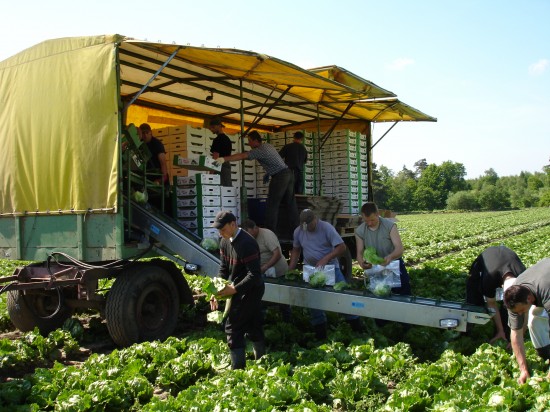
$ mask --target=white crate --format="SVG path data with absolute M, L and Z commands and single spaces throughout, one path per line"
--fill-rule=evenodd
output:
M 221 198 L 221 206 L 222 208 L 233 207 L 240 207 L 240 201 L 238 197 L 223 197 L 225 198 Z
M 218 229 L 214 228 L 203 228 L 198 230 L 199 237 L 203 238 L 212 238 L 218 240 L 220 237 Z
M 176 203 L 178 208 L 183 207 L 194 207 L 198 206 L 198 201 L 196 197 L 194 198 L 187 198 L 177 199 Z
M 337 136 L 332 136 L 328 139 L 332 145 L 341 144 L 351 144 L 356 147 L 356 142 L 357 140 L 355 136 L 343 135 L 335 135 Z
M 221 204 L 221 197 L 217 196 L 203 196 L 202 198 L 198 199 L 198 206 L 202 207 L 211 206 L 215 206 L 219 207 Z
M 179 219 L 177 220 L 180 225 L 188 229 L 197 229 L 198 227 L 198 223 L 196 218 L 194 219 Z
M 332 157 L 330 158 L 334 159 L 338 158 L 353 159 L 357 159 L 357 153 L 356 151 L 342 150 L 334 149 L 334 150 L 331 155 Z
M 239 194 L 238 188 L 236 187 L 221 187 L 221 196 L 224 197 L 237 197 Z
M 159 138 L 160 137 L 168 136 L 169 132 L 169 127 L 162 127 L 164 128 L 153 129 L 152 132 L 152 136 Z
M 356 180 L 358 179 L 358 175 L 355 171 L 355 173 L 347 172 L 333 172 L 332 174 L 332 178 L 336 180 L 337 179 L 346 179 L 350 180 L 354 179 Z
M 176 179 L 176 185 L 193 185 L 200 184 L 219 185 L 221 181 L 219 174 L 213 174 L 199 173 L 193 176 L 178 176 Z
M 349 136 L 356 137 L 357 135 L 357 133 L 358 132 L 347 129 L 336 129 L 338 130 L 334 130 L 331 134 L 331 136 Z
M 177 208 L 176 216 L 179 218 L 196 218 L 198 215 L 197 208 Z
M 216 185 L 197 185 L 199 186 L 181 187 L 176 187 L 176 196 L 180 197 L 199 196 L 221 196 L 220 186 Z
M 180 126 L 174 126 L 169 128 L 169 134 L 171 135 L 182 134 L 188 137 L 193 136 L 197 136 L 203 137 L 211 131 L 203 128 L 197 128 L 188 124 Z

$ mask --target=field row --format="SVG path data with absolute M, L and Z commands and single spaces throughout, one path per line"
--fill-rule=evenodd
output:
M 537 226 L 550 225 L 550 208 L 534 208 L 514 211 L 496 212 L 461 213 L 406 215 L 398 217 L 398 225 L 403 242 L 410 248 L 415 247 L 436 246 L 446 242 L 480 236 L 495 239 L 505 233 L 507 228 L 512 233 L 518 233 Z

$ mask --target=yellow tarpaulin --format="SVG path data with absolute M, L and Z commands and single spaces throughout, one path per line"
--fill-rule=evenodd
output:
M 213 116 L 220 116 L 231 130 L 241 130 L 241 125 L 273 131 L 329 122 L 363 122 L 366 129 L 371 121 L 432 121 L 436 119 L 398 101 L 394 94 L 337 66 L 316 69 L 317 73 L 267 55 L 234 49 L 212 49 L 134 40 L 120 35 L 57 39 L 40 43 L 0 63 L 0 143 L 6 159 L 0 168 L 0 214 L 116 212 L 120 186 L 119 156 L 120 124 L 147 121 L 154 126 L 171 125 L 188 120 L 199 124 Z
M 118 129 L 118 105 L 115 49 L 112 36 L 99 36 L 77 38 L 59 39 L 38 44 L 0 63 L 0 88 L 1 92 L 0 117 L 0 146 L 4 152 L 4 157 L 0 182 L 0 214 L 46 212 L 57 213 L 71 211 L 82 213 L 88 210 L 111 210 L 117 207 Z

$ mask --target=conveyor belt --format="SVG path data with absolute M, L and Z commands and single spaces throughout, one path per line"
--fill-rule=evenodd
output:
M 376 297 L 368 292 L 348 290 L 338 292 L 329 287 L 318 289 L 312 288 L 302 283 L 279 280 L 266 279 L 265 301 L 348 314 L 439 328 L 449 328 L 446 322 L 455 320 L 458 325 L 451 328 L 460 331 L 466 331 L 467 323 L 486 324 L 492 317 L 485 308 L 454 302 L 410 296 L 391 296 L 387 298 Z M 219 258 L 201 247 L 194 235 L 161 214 L 145 209 L 132 201 L 132 224 L 161 244 L 161 248 L 181 257 L 185 261 L 198 266 L 198 273 L 209 276 L 215 276 L 218 272 L 220 263 Z
M 199 243 L 200 239 L 190 232 L 162 214 L 152 210 L 148 210 L 134 202 L 131 202 L 132 225 L 139 229 L 159 243 L 161 249 L 167 249 L 175 255 L 180 256 L 184 261 L 198 266 L 197 273 L 202 275 L 211 276 L 216 276 L 219 270 L 220 261 L 218 257 L 202 248 Z

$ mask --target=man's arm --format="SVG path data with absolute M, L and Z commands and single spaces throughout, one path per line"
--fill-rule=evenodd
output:
M 166 153 L 159 153 L 158 155 L 158 159 L 160 163 L 160 165 L 161 171 L 163 176 L 162 181 L 165 182 L 169 181 L 168 174 L 166 158 Z
M 393 225 L 390 231 L 390 238 L 394 247 L 393 252 L 388 255 L 384 257 L 385 261 L 385 265 L 389 264 L 393 260 L 401 258 L 404 250 L 402 242 L 399 234 L 396 225 Z
M 261 272 L 264 273 L 271 267 L 273 267 L 278 261 L 281 258 L 282 254 L 279 248 L 277 247 L 271 251 L 272 254 L 270 258 L 265 264 L 261 266 Z
M 326 265 L 331 260 L 340 256 L 345 253 L 346 247 L 345 243 L 341 243 L 333 248 L 333 250 L 318 261 L 316 266 L 321 267 Z
M 495 298 L 484 297 L 486 298 L 487 307 L 488 307 L 494 310 L 493 322 L 495 323 L 496 332 L 492 339 L 488 342 L 491 344 L 500 339 L 507 341 L 504 328 L 500 314 L 499 307 Z
M 297 247 L 295 245 L 291 251 L 289 266 L 289 270 L 291 270 L 295 269 L 299 260 L 301 252 L 301 247 Z
M 517 381 L 521 384 L 525 383 L 530 376 L 528 369 L 526 356 L 525 351 L 524 340 L 523 333 L 524 333 L 523 329 L 516 330 L 512 329 L 510 334 L 512 348 L 518 364 L 520 371 L 520 375 Z
M 243 153 L 238 153 L 220 158 L 219 158 L 215 160 L 223 159 L 224 162 L 231 161 L 237 161 L 244 160 L 248 159 L 248 152 L 241 152 Z

